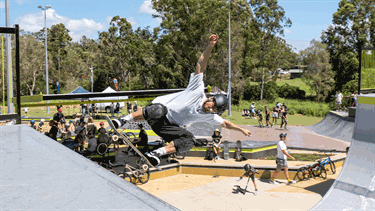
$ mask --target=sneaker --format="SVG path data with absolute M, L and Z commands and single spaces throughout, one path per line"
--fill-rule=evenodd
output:
M 255 190 L 254 195 L 256 196 L 258 194 L 258 190 Z
M 143 155 L 145 155 L 152 165 L 156 167 L 157 166 L 160 164 L 160 160 L 158 155 L 156 153 L 152 152 L 148 153 L 150 152 L 147 152 Z
M 270 184 L 278 184 L 275 180 L 274 181 L 270 181 Z
M 286 184 L 288 185 L 297 183 L 295 181 L 291 180 L 291 181 Z
M 217 157 L 216 155 L 215 160 L 219 160 L 220 159 L 218 155 Z

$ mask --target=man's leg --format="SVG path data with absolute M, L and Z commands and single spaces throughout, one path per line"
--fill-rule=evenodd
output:
M 276 177 L 280 171 L 280 169 L 276 169 L 276 170 L 273 174 L 271 178 L 271 183 L 273 183 Z

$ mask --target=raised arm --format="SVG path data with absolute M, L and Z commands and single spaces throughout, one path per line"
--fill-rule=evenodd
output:
M 225 121 L 220 125 L 223 127 L 228 129 L 235 130 L 242 132 L 245 136 L 251 136 L 251 132 L 248 130 L 244 128 L 242 128 L 227 120 L 223 120 Z
M 208 60 L 210 56 L 212 50 L 214 46 L 217 42 L 219 37 L 218 37 L 217 33 L 216 35 L 211 35 L 209 39 L 210 39 L 210 42 L 206 49 L 200 57 L 197 63 L 196 70 L 195 69 L 195 74 L 199 74 L 204 72 L 206 68 Z

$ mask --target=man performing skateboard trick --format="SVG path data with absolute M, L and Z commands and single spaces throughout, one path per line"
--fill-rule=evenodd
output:
M 191 73 L 189 83 L 186 89 L 180 92 L 158 97 L 153 100 L 151 105 L 144 107 L 144 108 L 119 119 L 112 120 L 115 127 L 119 128 L 129 121 L 141 121 L 146 120 L 156 134 L 170 143 L 166 146 L 145 154 L 149 161 L 155 166 L 160 165 L 160 157 L 164 155 L 176 152 L 181 153 L 187 152 L 195 146 L 200 144 L 191 132 L 181 127 L 183 125 L 188 125 L 195 122 L 206 122 L 215 125 L 220 125 L 225 128 L 240 131 L 247 136 L 251 135 L 250 131 L 240 127 L 225 119 L 219 116 L 224 113 L 228 106 L 228 100 L 225 95 L 219 94 L 213 97 L 207 98 L 204 92 L 203 72 L 206 68 L 209 57 L 214 46 L 218 41 L 218 35 L 211 35 L 209 45 L 199 59 L 194 73 Z

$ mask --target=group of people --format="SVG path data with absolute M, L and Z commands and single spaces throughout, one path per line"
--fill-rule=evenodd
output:
M 355 90 L 353 93 L 353 94 L 347 96 L 343 96 L 340 90 L 339 89 L 336 93 L 335 97 L 335 101 L 337 109 L 337 111 L 342 111 L 341 104 L 342 106 L 342 102 L 344 97 L 347 98 L 352 98 L 351 108 L 352 107 L 356 107 L 356 106 L 358 102 L 358 95 Z
M 242 113 L 242 116 L 257 119 L 258 116 L 258 119 L 259 127 L 272 127 L 277 124 L 277 119 L 281 119 L 281 123 L 280 128 L 284 128 L 287 129 L 287 116 L 288 110 L 286 104 L 285 106 L 285 101 L 282 105 L 278 100 L 271 111 L 268 107 L 269 106 L 265 106 L 264 115 L 265 115 L 266 125 L 263 122 L 263 114 L 261 110 L 256 110 L 255 107 L 255 102 L 252 102 L 252 103 L 249 109 L 244 109 Z M 271 119 L 271 114 L 272 116 L 272 121 L 270 121 Z
M 117 114 L 117 118 L 118 116 L 119 118 L 120 110 L 121 107 L 119 102 L 113 102 L 110 105 L 111 115 L 113 118 L 115 113 Z M 135 102 L 134 100 L 134 105 L 129 101 L 126 102 L 127 113 L 130 114 L 133 112 L 134 112 L 138 111 L 138 107 L 139 107 L 136 100 Z

